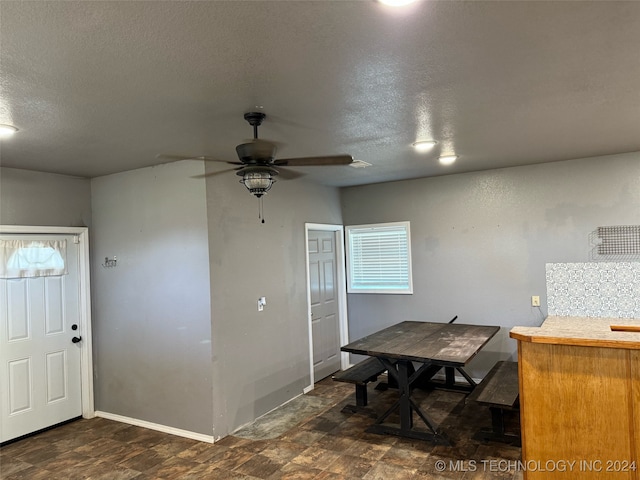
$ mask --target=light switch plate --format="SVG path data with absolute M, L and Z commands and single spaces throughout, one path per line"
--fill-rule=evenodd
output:
M 257 308 L 259 312 L 263 311 L 266 304 L 266 297 L 259 297 L 258 301 L 257 302 Z

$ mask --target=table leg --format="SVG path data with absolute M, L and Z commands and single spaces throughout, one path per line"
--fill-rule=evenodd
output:
M 515 433 L 507 433 L 505 429 L 505 410 L 499 407 L 489 407 L 492 418 L 492 428 L 488 429 L 483 429 L 474 436 L 475 439 L 483 441 L 497 441 L 517 446 L 521 446 L 521 438 L 519 434 Z
M 386 359 L 378 357 L 387 369 L 390 376 L 394 378 L 398 385 L 399 398 L 390 409 L 383 414 L 374 425 L 370 426 L 367 431 L 374 433 L 389 434 L 432 441 L 438 444 L 451 445 L 449 439 L 438 430 L 434 422 L 419 407 L 411 398 L 411 384 L 432 365 L 424 363 L 420 369 L 414 371 L 412 362 L 399 360 L 392 362 Z M 430 431 L 415 430 L 413 419 L 414 410 Z M 384 423 L 384 422 L 397 408 L 400 418 L 400 426 Z
M 413 420 L 412 407 L 410 399 L 410 388 L 407 362 L 398 362 L 398 384 L 400 396 L 400 421 L 402 430 L 409 430 L 413 428 Z
M 477 385 L 473 378 L 461 367 L 457 367 L 456 370 L 461 373 L 466 380 L 469 384 L 469 385 L 472 391 Z
M 444 368 L 445 372 L 445 383 L 448 388 L 454 387 L 455 383 L 455 369 L 452 367 L 446 367 Z
M 470 393 L 477 385 L 473 379 L 462 367 L 458 367 L 435 365 L 431 365 L 416 383 L 416 387 L 427 389 L 438 388 L 442 388 L 446 390 L 458 391 Z M 455 376 L 456 370 L 463 376 L 467 383 L 467 384 L 456 383 Z M 441 370 L 444 370 L 445 376 L 444 381 L 438 380 L 434 380 L 433 376 Z

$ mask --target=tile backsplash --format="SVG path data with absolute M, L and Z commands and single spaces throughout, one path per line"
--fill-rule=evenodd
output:
M 597 262 L 592 263 L 554 263 L 546 264 L 546 275 L 548 315 L 624 318 L 640 318 L 640 262 Z

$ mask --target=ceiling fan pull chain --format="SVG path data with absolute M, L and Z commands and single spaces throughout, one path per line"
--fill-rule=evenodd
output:
M 263 202 L 263 198 L 261 197 L 258 198 L 259 202 L 259 214 L 258 218 L 261 219 L 261 223 L 265 223 L 264 215 Z

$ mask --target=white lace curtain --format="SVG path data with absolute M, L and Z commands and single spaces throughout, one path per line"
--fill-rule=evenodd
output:
M 67 240 L 0 240 L 0 278 L 18 278 L 63 275 L 67 274 L 66 258 Z

